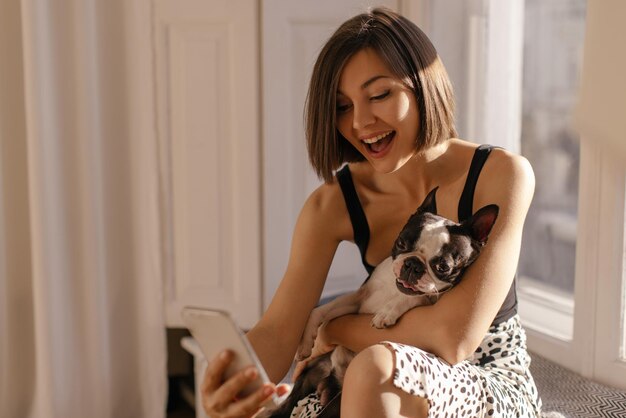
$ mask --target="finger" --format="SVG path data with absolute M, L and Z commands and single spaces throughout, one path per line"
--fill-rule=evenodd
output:
M 276 394 L 279 396 L 283 396 L 287 394 L 291 391 L 291 389 L 290 385 L 285 384 L 281 384 L 276 387 Z
M 266 384 L 250 395 L 243 399 L 230 405 L 225 411 L 227 416 L 239 416 L 246 417 L 256 413 L 264 402 L 276 392 L 276 387 L 272 384 Z
M 227 407 L 246 385 L 255 380 L 258 376 L 258 370 L 254 367 L 250 367 L 239 372 L 229 379 L 214 392 L 215 402 L 216 408 L 221 410 Z
M 320 344 L 322 343 L 318 344 L 314 347 L 310 356 L 307 360 L 309 361 L 315 358 L 319 357 L 328 353 L 333 350 L 334 350 L 335 346 L 336 345 L 324 344 Z
M 294 382 L 298 378 L 304 369 L 307 365 L 309 360 L 304 360 L 297 363 L 294 369 L 294 371 L 292 379 Z
M 208 364 L 205 373 L 203 381 L 201 385 L 201 392 L 208 395 L 210 393 L 216 390 L 221 384 L 224 372 L 232 360 L 233 354 L 230 350 L 225 350 L 211 360 Z

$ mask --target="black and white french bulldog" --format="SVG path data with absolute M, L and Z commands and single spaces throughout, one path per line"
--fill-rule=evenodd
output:
M 377 266 L 367 281 L 355 292 L 340 297 L 313 310 L 307 323 L 296 357 L 299 361 L 309 357 L 320 325 L 342 315 L 353 313 L 373 313 L 372 326 L 380 329 L 394 325 L 400 316 L 414 307 L 435 303 L 441 295 L 459 282 L 463 272 L 478 256 L 485 243 L 498 215 L 498 205 L 484 206 L 469 219 L 459 224 L 436 214 L 436 188 L 430 192 L 416 212 L 409 219 L 396 240 L 390 256 Z M 271 417 L 288 417 L 299 400 L 314 392 L 318 395 L 323 406 L 339 395 L 345 372 L 355 353 L 339 345 L 334 351 L 310 361 L 297 379 L 289 396 L 277 409 L 271 412 Z M 324 416 L 339 416 L 339 402 L 334 401 L 332 407 L 335 412 L 325 411 Z

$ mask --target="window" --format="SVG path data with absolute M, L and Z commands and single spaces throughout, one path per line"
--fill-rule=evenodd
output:
M 585 23 L 586 0 L 561 0 L 557 1 L 525 0 L 524 16 L 523 76 L 522 99 L 521 152 L 532 164 L 536 178 L 535 196 L 525 224 L 523 250 L 519 264 L 520 286 L 520 297 L 524 299 L 524 313 L 529 327 L 545 332 L 561 340 L 571 340 L 573 335 L 574 289 L 578 208 L 580 138 L 572 126 L 573 112 L 580 80 Z

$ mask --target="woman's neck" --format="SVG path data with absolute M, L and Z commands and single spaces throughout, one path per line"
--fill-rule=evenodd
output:
M 423 151 L 417 153 L 401 167 L 392 173 L 384 173 L 372 172 L 372 179 L 373 185 L 378 189 L 387 193 L 408 195 L 418 197 L 422 197 L 435 187 L 442 184 L 450 174 L 448 159 L 448 150 L 451 145 L 451 139 L 442 143 Z

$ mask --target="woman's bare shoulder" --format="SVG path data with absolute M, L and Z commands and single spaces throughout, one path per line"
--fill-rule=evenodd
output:
M 339 241 L 352 239 L 352 229 L 349 216 L 343 194 L 340 186 L 336 179 L 330 183 L 324 183 L 317 187 L 308 197 L 302 209 L 301 216 L 314 223 L 320 229 L 334 236 Z
M 506 202 L 511 205 L 519 205 L 526 206 L 530 204 L 534 192 L 535 182 L 534 172 L 530 163 L 525 157 L 506 150 L 497 148 L 492 151 L 483 169 L 478 181 L 476 199 L 479 203 L 488 204 L 488 200 L 494 199 Z

